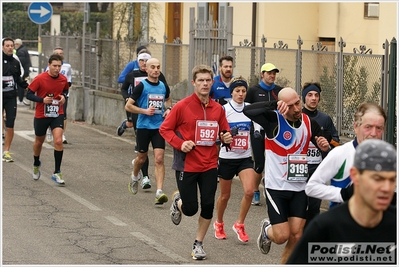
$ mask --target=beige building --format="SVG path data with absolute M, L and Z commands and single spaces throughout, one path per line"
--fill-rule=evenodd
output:
M 254 42 L 255 46 L 261 46 L 261 39 L 263 35 L 267 40 L 266 47 L 272 47 L 280 41 L 290 48 L 297 48 L 297 42 L 299 35 L 303 41 L 302 49 L 309 49 L 319 41 L 328 47 L 328 51 L 339 51 L 338 43 L 341 37 L 346 44 L 343 52 L 353 52 L 354 48 L 359 49 L 361 45 L 365 45 L 367 50 L 371 49 L 373 54 L 383 54 L 382 44 L 387 40 L 391 41 L 394 36 L 397 40 L 398 8 L 398 2 L 389 2 L 264 2 L 222 2 L 218 3 L 194 2 L 187 2 L 173 3 L 165 2 L 135 3 L 137 10 L 147 12 L 148 16 L 137 15 L 133 28 L 149 29 L 142 38 L 155 40 L 159 43 L 163 42 L 165 33 L 169 43 L 178 37 L 184 45 L 189 43 L 190 8 L 195 8 L 196 19 L 208 20 L 212 17 L 214 21 L 225 22 L 227 18 L 227 6 L 233 7 L 233 45 L 238 45 L 246 40 Z M 141 18 L 139 23 L 137 17 Z

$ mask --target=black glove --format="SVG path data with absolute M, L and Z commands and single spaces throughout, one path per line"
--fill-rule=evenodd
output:
M 223 143 L 222 146 L 223 147 L 225 147 L 227 153 L 230 149 L 231 150 L 230 144 Z M 222 132 L 223 134 L 227 133 L 227 130 L 223 130 Z
M 226 104 L 227 103 L 228 103 L 225 99 L 224 97 L 220 97 L 220 98 L 214 100 L 217 102 L 222 105 Z
M 342 198 L 344 202 L 348 200 L 349 200 L 349 199 L 353 194 L 353 185 L 351 182 L 351 184 L 346 187 L 347 188 L 342 188 L 340 192 Z
M 255 130 L 253 134 L 254 138 L 260 140 L 262 140 L 262 136 L 260 132 L 257 130 Z

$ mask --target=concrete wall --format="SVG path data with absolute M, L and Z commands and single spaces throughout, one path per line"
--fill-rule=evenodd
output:
M 95 124 L 107 126 L 118 127 L 125 118 L 126 120 L 125 102 L 120 94 L 104 92 L 96 90 L 92 90 L 78 86 L 71 86 L 70 91 L 67 109 L 67 119 L 75 121 L 84 121 L 88 124 Z M 187 81 L 183 81 L 183 82 L 171 87 L 171 96 L 174 104 L 175 103 L 186 95 L 187 88 Z

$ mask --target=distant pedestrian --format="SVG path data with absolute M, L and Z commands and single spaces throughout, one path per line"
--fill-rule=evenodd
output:
M 65 185 L 61 169 L 61 164 L 63 156 L 63 145 L 62 138 L 64 122 L 64 104 L 66 100 L 69 88 L 69 85 L 66 77 L 60 74 L 63 57 L 53 53 L 48 60 L 48 70 L 38 75 L 31 83 L 28 88 L 27 98 L 32 101 L 36 102 L 34 121 L 35 139 L 33 147 L 33 154 L 34 158 L 33 171 L 32 175 L 35 180 L 39 179 L 41 174 L 40 169 L 41 164 L 40 157 L 44 140 L 45 140 L 47 128 L 50 127 L 54 138 L 54 152 L 55 168 L 51 178 L 59 185 Z
M 354 192 L 348 201 L 314 218 L 304 232 L 287 262 L 289 264 L 357 264 L 361 265 L 368 264 L 378 265 L 383 264 L 396 264 L 397 224 L 397 218 L 396 207 L 391 205 L 397 182 L 397 152 L 394 146 L 384 141 L 377 139 L 368 139 L 359 144 L 356 148 L 352 165 L 350 169 L 350 177 L 354 186 Z M 314 262 L 316 251 L 324 256 L 324 262 Z M 377 246 L 377 252 L 365 252 L 366 245 Z M 319 246 L 327 246 L 322 253 Z M 327 258 L 332 258 L 332 262 L 326 262 Z M 342 261 L 337 260 L 341 255 Z M 362 249 L 362 243 L 366 243 Z M 338 248 L 342 248 L 340 253 Z M 389 262 L 389 253 L 391 258 Z
M 21 65 L 19 61 L 15 59 L 13 54 L 14 44 L 14 39 L 7 37 L 2 40 L 3 61 L 2 70 L 2 87 L 3 109 L 3 123 L 5 117 L 5 131 L 2 161 L 7 162 L 12 162 L 14 161 L 9 150 L 13 139 L 14 133 L 14 125 L 17 113 L 17 85 L 24 89 L 28 86 L 27 82 L 21 78 Z
M 27 80 L 29 78 L 30 68 L 32 66 L 29 53 L 27 49 L 23 44 L 22 40 L 20 39 L 15 39 L 15 43 L 16 53 L 22 66 L 24 70 L 24 72 L 22 78 L 23 80 Z M 29 105 L 29 103 L 28 102 L 24 100 L 25 92 L 26 88 L 25 88 L 18 86 L 18 100 L 17 104 L 20 105 Z
M 118 78 L 118 83 L 123 83 L 125 80 L 126 75 L 130 72 L 134 70 L 140 69 L 139 68 L 139 63 L 137 58 L 136 60 L 132 61 L 131 61 L 128 63 L 127 64 L 121 73 Z M 141 50 L 146 49 L 148 49 L 144 46 L 139 46 L 138 48 L 137 46 L 136 52 L 137 56 L 139 55 Z
M 196 237 L 193 244 L 191 256 L 196 260 L 206 259 L 206 254 L 203 248 L 204 238 L 212 220 L 217 186 L 217 167 L 218 159 L 216 141 L 218 136 L 223 144 L 230 144 L 232 140 L 230 129 L 222 106 L 211 99 L 209 94 L 213 80 L 213 71 L 209 66 L 200 65 L 193 67 L 191 83 L 194 87 L 194 93 L 176 103 L 160 127 L 160 133 L 174 149 L 174 160 L 172 168 L 176 171 L 176 179 L 178 190 L 173 195 L 173 201 L 171 207 L 171 221 L 177 226 L 180 222 L 183 214 L 187 216 L 194 216 L 198 211 L 198 191 L 200 195 L 200 204 L 201 210 L 198 222 Z

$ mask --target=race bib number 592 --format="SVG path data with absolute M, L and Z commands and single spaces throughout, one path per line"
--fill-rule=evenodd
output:
M 195 143 L 196 145 L 203 146 L 211 146 L 215 144 L 218 135 L 219 127 L 218 123 L 215 121 L 207 121 L 201 120 L 196 122 Z

